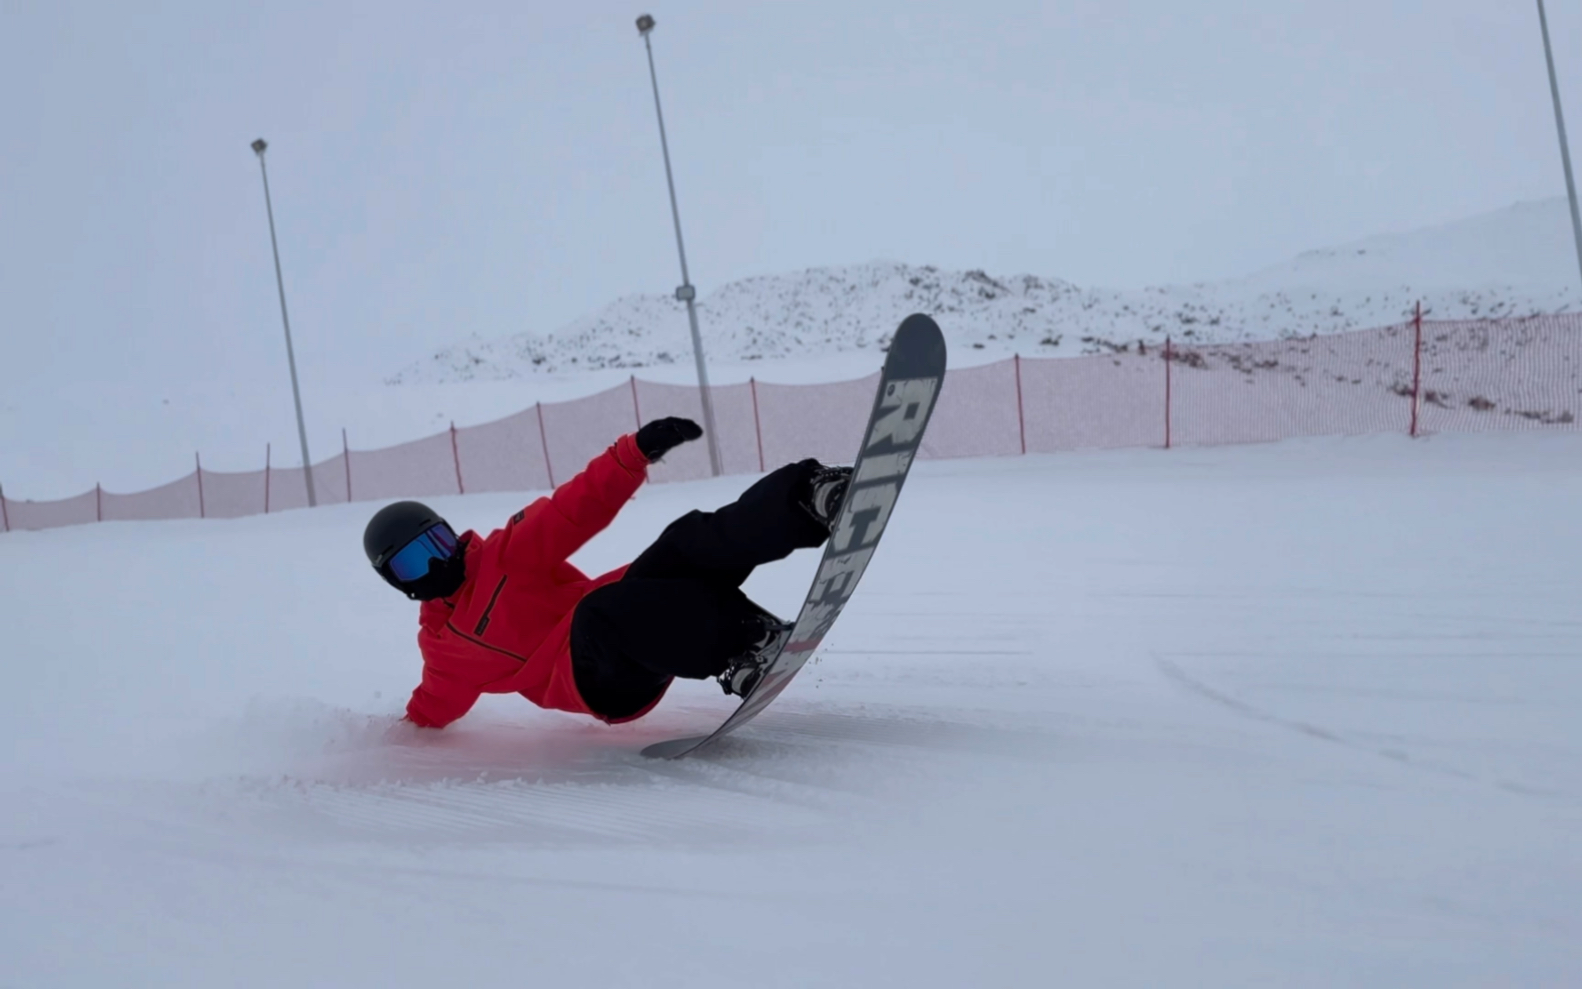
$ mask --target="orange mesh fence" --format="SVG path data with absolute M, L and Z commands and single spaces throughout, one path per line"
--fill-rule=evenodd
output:
M 1443 432 L 1475 432 L 1575 428 L 1582 413 L 1582 316 L 1562 315 L 1499 323 L 1477 322 L 1426 322 L 1423 327 L 1421 419 L 1425 430 Z
M 1170 355 L 1172 440 L 1179 444 L 1214 445 L 1265 441 L 1319 435 L 1357 435 L 1409 431 L 1411 420 L 1414 328 L 1409 324 L 1382 329 L 1318 337 L 1199 347 L 1173 347 Z
M 203 470 L 201 474 L 204 498 L 203 505 L 205 518 L 235 518 L 264 513 L 266 509 L 265 484 L 273 479 L 264 471 L 242 472 L 218 472 Z
M 100 491 L 94 490 L 70 498 L 46 501 L 17 500 L 6 498 L 3 505 L 5 525 L 10 530 L 24 530 L 41 529 L 95 522 L 99 520 Z
M 98 509 L 100 521 L 113 521 L 162 520 L 197 517 L 201 515 L 198 481 L 199 475 L 195 473 L 186 477 L 159 487 L 129 494 L 115 494 L 105 491 L 101 493 Z
M 456 462 L 451 432 L 442 433 L 390 447 L 368 451 L 353 451 L 350 456 L 351 500 L 381 500 L 424 497 L 460 493 L 462 489 L 457 477 Z M 320 503 L 349 500 L 345 497 L 347 471 L 345 461 L 337 459 L 315 466 L 314 478 Z M 325 493 L 326 481 L 333 492 L 328 498 Z
M 595 457 L 604 451 L 621 435 L 633 432 L 637 427 L 637 415 L 630 386 L 618 386 L 607 391 L 571 401 L 540 406 L 544 428 L 544 442 L 547 447 L 551 481 L 556 487 L 571 479 Z
M 877 373 L 861 379 L 830 384 L 794 385 L 756 383 L 759 428 L 766 467 L 771 467 L 812 457 L 828 463 L 850 462 L 861 442 L 863 428 L 872 409 L 874 392 L 878 379 Z
M 753 407 L 755 383 L 710 387 L 723 474 L 747 474 L 761 470 Z M 667 416 L 681 416 L 703 423 L 702 404 L 697 387 L 652 383 L 634 380 L 630 384 L 635 393 L 634 420 L 644 422 Z M 650 469 L 650 480 L 657 482 L 692 480 L 709 477 L 712 473 L 707 445 L 702 441 L 678 447 Z
M 1020 365 L 1027 452 L 1041 452 L 1164 445 L 1165 439 L 1165 370 L 1162 348 L 1142 354 L 1120 353 L 1114 355 L 1063 359 L 1021 360 Z
M 1083 449 L 1233 444 L 1322 435 L 1578 429 L 1582 416 L 1582 314 L 1488 321 L 1419 321 L 1354 333 L 1234 344 L 1115 347 L 1113 353 L 1072 359 L 1012 359 L 948 374 L 921 456 L 929 458 L 1013 455 Z M 493 491 L 542 491 L 569 479 L 621 435 L 664 415 L 703 419 L 697 388 L 636 380 L 574 401 L 538 405 L 502 419 L 380 449 L 345 451 L 312 467 L 316 495 L 322 504 Z M 814 385 L 744 384 L 711 388 L 723 473 L 745 475 L 811 456 L 832 463 L 849 462 L 860 444 L 878 375 L 857 380 Z M 100 521 L 238 517 L 307 506 L 306 478 L 301 468 L 266 468 L 260 472 L 222 473 L 202 470 L 150 490 L 121 495 L 96 489 L 55 501 L 13 500 L 0 491 L 0 529 L 40 529 Z M 675 450 L 649 472 L 655 483 L 711 476 L 707 445 L 695 442 Z
M 273 467 L 266 472 L 266 494 L 269 513 L 308 507 L 306 472 L 299 467 L 291 468 Z M 345 461 L 343 456 L 338 455 L 331 460 L 315 464 L 312 469 L 316 499 L 320 505 L 346 501 Z
M 940 458 L 1020 454 L 1023 450 L 1017 389 L 1018 361 L 1003 361 L 985 366 L 957 369 L 947 374 L 919 455 L 924 458 Z M 854 442 L 845 457 L 849 461 L 858 447 Z M 871 386 L 866 401 L 872 403 Z M 864 420 L 858 419 L 859 429 Z
M 536 407 L 487 424 L 457 429 L 455 433 L 456 447 L 451 453 L 453 460 L 463 464 L 462 485 L 467 492 L 522 491 L 541 490 L 550 487 L 549 475 Z M 354 488 L 354 495 L 360 499 L 365 496 Z

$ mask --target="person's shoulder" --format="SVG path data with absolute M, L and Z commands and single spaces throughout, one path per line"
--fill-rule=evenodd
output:
M 422 602 L 419 614 L 419 623 L 420 627 L 419 638 L 420 647 L 424 646 L 426 637 L 440 634 L 454 613 L 454 603 L 456 595 L 449 599 L 436 599 Z

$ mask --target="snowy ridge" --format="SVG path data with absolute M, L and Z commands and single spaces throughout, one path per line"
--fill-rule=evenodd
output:
M 1065 356 L 1098 353 L 1169 336 L 1190 342 L 1218 343 L 1335 333 L 1397 323 L 1409 317 L 1418 302 L 1436 319 L 1505 318 L 1582 309 L 1564 199 L 1524 204 L 1445 226 L 1306 253 L 1284 265 L 1225 282 L 1126 290 L 1081 287 L 1056 278 L 951 270 L 893 262 L 827 267 L 733 281 L 698 300 L 700 322 L 711 361 L 746 362 L 884 349 L 887 330 L 911 312 L 925 311 L 937 317 L 956 357 L 1011 355 Z M 526 332 L 500 339 L 459 343 L 392 376 L 392 384 L 504 380 L 539 374 L 690 364 L 692 358 L 684 304 L 667 296 L 634 294 L 549 334 Z

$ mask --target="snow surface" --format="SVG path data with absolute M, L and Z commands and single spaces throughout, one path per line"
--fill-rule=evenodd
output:
M 712 684 L 681 684 L 651 718 L 618 729 L 496 697 L 442 733 L 396 722 L 418 670 L 414 608 L 365 571 L 358 540 L 368 505 L 218 522 L 114 523 L 0 537 L 0 604 L 9 705 L 0 742 L 0 984 L 22 986 L 1018 985 L 1553 986 L 1582 984 L 1582 617 L 1578 617 L 1582 437 L 1500 435 L 1305 441 L 1277 445 L 920 463 L 881 550 L 822 654 L 760 720 L 697 759 L 654 763 L 637 755 L 643 744 L 713 726 L 729 708 Z M 746 480 L 648 487 L 577 560 L 592 571 L 630 559 L 677 513 L 726 501 Z M 805 590 L 815 559 L 808 553 L 759 572 L 748 589 L 767 606 L 790 611 Z M 481 495 L 436 503 L 459 525 L 498 525 L 521 499 Z

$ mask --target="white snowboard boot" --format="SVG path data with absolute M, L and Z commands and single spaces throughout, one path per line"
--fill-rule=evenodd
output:
M 782 644 L 789 636 L 793 627 L 791 623 L 783 622 L 771 615 L 765 614 L 759 620 L 763 635 L 742 655 L 734 659 L 717 678 L 726 695 L 747 696 L 761 679 L 768 663 L 779 654 Z

